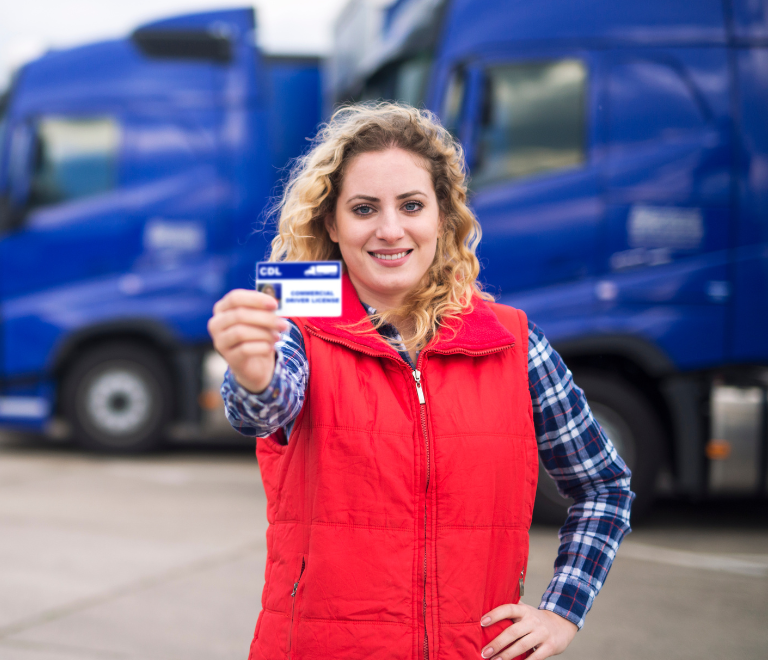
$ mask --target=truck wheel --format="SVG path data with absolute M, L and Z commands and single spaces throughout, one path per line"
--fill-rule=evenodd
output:
M 610 373 L 584 370 L 574 374 L 575 383 L 583 389 L 594 416 L 632 472 L 631 488 L 637 495 L 632 507 L 632 520 L 636 520 L 646 513 L 652 502 L 655 483 L 663 454 L 663 429 L 658 417 L 645 397 L 635 388 L 624 380 Z M 574 501 L 560 496 L 553 481 L 539 463 L 539 480 L 534 511 L 534 520 L 541 523 L 562 525 L 566 517 L 568 508 Z
M 146 450 L 157 445 L 171 416 L 172 388 L 171 379 L 159 356 L 149 349 L 129 343 L 112 343 L 103 345 L 84 355 L 69 372 L 63 382 L 62 397 L 64 412 L 81 444 L 88 448 L 104 451 L 121 452 L 136 452 Z

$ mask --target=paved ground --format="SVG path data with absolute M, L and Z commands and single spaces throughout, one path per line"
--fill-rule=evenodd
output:
M 0 659 L 5 660 L 204 660 L 245 659 L 259 607 L 265 561 L 265 501 L 253 452 L 241 449 L 177 449 L 147 457 L 119 459 L 88 455 L 67 447 L 54 447 L 0 435 Z M 663 504 L 626 541 L 586 623 L 563 659 L 730 658 L 764 660 L 768 655 L 768 507 L 762 502 L 741 502 L 712 505 Z M 547 584 L 557 548 L 556 529 L 533 529 L 526 601 L 533 604 Z

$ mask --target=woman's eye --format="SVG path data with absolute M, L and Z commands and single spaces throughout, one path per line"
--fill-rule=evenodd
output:
M 359 215 L 369 215 L 373 212 L 373 208 L 367 205 L 362 205 L 354 208 L 353 211 Z
M 404 209 L 408 212 L 415 212 L 421 209 L 424 206 L 419 202 L 411 201 L 404 204 Z

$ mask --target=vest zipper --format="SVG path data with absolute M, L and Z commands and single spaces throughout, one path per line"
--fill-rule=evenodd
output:
M 421 426 L 426 448 L 427 470 L 425 493 L 424 518 L 425 541 L 423 571 L 424 580 L 423 587 L 423 609 L 422 614 L 425 627 L 423 650 L 424 660 L 429 660 L 429 646 L 426 615 L 427 601 L 426 596 L 427 574 L 427 494 L 430 481 L 430 448 L 426 420 L 426 400 L 421 381 L 421 372 L 418 368 L 411 371 L 414 379 L 419 403 Z M 510 346 L 483 351 L 472 352 L 476 355 L 484 355 L 493 353 L 514 346 L 513 342 Z M 425 351 L 421 351 L 416 366 L 420 366 Z M 432 352 L 444 354 L 449 354 L 455 351 L 442 351 L 433 349 Z M 524 589 L 523 575 L 521 571 L 520 587 Z
M 291 593 L 292 602 L 291 611 L 290 625 L 288 637 L 288 653 L 290 653 L 292 646 L 293 627 L 294 623 L 295 602 L 295 598 L 301 577 L 305 567 L 305 560 L 302 556 L 302 560 L 300 574 L 293 586 L 293 589 Z
M 429 660 L 429 647 L 426 615 L 427 601 L 426 597 L 427 575 L 427 495 L 430 478 L 430 451 L 426 419 L 426 411 L 425 407 L 426 401 L 421 382 L 421 372 L 418 368 L 412 371 L 415 382 L 419 404 L 421 427 L 426 449 L 427 469 L 425 492 L 424 517 L 425 543 L 423 569 L 423 609 L 422 614 L 425 627 L 425 631 L 423 649 L 424 660 Z M 418 361 L 421 362 L 421 354 Z
M 418 370 L 413 370 L 412 373 L 415 381 L 418 398 L 420 404 L 425 404 L 425 399 L 423 391 L 420 380 L 421 378 L 421 372 Z
M 426 420 L 426 400 L 421 382 L 421 372 L 418 368 L 411 371 L 414 379 L 419 403 L 421 426 L 426 448 L 427 470 L 425 493 L 424 518 L 425 541 L 423 571 L 424 581 L 424 589 L 422 613 L 425 627 L 425 631 L 423 648 L 424 660 L 429 660 L 429 647 L 426 616 L 427 552 L 427 504 L 426 493 L 428 489 L 430 478 L 430 451 Z M 312 334 L 325 340 L 374 357 L 386 357 L 407 364 L 399 355 L 395 356 L 390 353 L 375 351 L 356 343 L 339 338 L 330 336 L 307 324 L 306 329 Z M 462 353 L 474 356 L 482 356 L 498 352 L 514 346 L 515 341 L 507 345 L 479 351 L 474 351 L 463 349 L 443 349 L 425 348 L 420 352 L 416 367 L 420 366 L 425 353 L 432 352 L 443 354 Z

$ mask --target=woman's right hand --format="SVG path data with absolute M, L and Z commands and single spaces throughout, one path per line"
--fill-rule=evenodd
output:
M 214 347 L 224 357 L 237 381 L 248 390 L 255 393 L 261 392 L 269 385 L 275 370 L 275 343 L 280 339 L 280 333 L 289 327 L 289 323 L 276 315 L 277 301 L 269 295 L 252 290 L 234 289 L 228 293 L 213 306 L 213 315 L 208 322 L 208 330 L 213 340 Z

